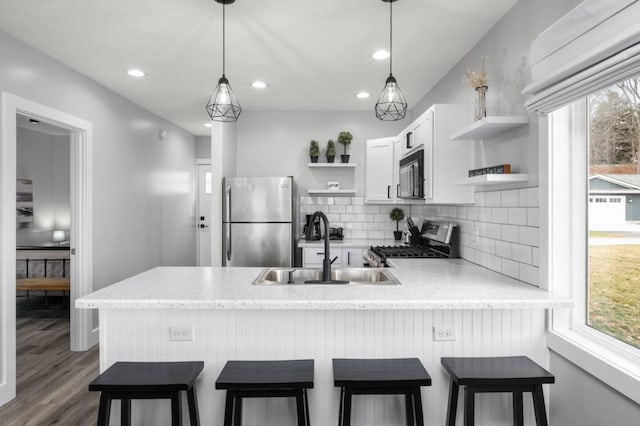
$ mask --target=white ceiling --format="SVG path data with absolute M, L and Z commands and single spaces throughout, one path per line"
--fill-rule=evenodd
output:
M 197 135 L 208 134 L 205 105 L 221 74 L 221 28 L 222 6 L 212 0 L 0 0 L 0 29 L 119 93 L 136 103 Z M 380 0 L 238 0 L 227 8 L 227 76 L 244 110 L 344 110 L 372 110 L 388 74 L 388 61 L 374 61 L 369 56 L 375 49 L 388 47 L 388 4 Z M 514 4 L 516 0 L 401 0 L 394 3 L 394 73 L 411 107 L 439 81 Z M 135 80 L 125 75 L 123 70 L 137 66 L 149 73 L 144 79 Z M 267 81 L 269 88 L 259 91 L 249 86 L 255 78 Z M 353 97 L 360 90 L 370 91 L 372 97 L 363 101 Z

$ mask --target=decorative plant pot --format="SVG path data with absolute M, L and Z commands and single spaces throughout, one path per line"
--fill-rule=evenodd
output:
M 318 158 L 320 157 L 316 156 L 310 156 L 310 158 L 312 163 L 316 163 L 318 162 Z
M 475 89 L 477 93 L 475 117 L 476 120 L 480 120 L 486 117 L 486 94 L 489 86 L 480 86 Z
M 327 155 L 326 158 L 328 163 L 334 163 L 335 157 L 334 155 L 331 156 Z
M 397 241 L 400 241 L 402 238 L 403 232 L 401 231 L 393 231 L 394 235 L 394 239 Z
M 341 162 L 344 163 L 348 163 L 349 161 L 350 155 L 343 155 L 345 154 L 341 155 Z

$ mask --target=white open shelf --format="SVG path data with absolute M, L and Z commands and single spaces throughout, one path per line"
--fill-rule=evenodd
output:
M 339 196 L 356 195 L 356 189 L 342 189 L 338 190 L 318 189 L 309 189 L 308 194 L 312 196 Z
M 453 140 L 483 140 L 492 138 L 508 130 L 528 124 L 528 116 L 488 116 L 472 123 L 460 130 L 454 133 L 449 137 Z
M 518 182 L 524 182 L 528 181 L 528 174 L 484 174 L 486 175 L 481 175 L 470 177 L 456 181 L 454 185 L 476 185 L 480 186 L 485 185 L 494 185 L 511 183 Z
M 354 168 L 358 165 L 355 163 L 307 163 L 308 167 L 313 168 Z

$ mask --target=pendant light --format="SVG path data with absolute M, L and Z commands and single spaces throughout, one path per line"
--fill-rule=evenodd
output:
M 242 111 L 242 109 L 225 75 L 225 5 L 234 3 L 235 0 L 214 0 L 218 3 L 222 3 L 223 8 L 223 69 L 222 76 L 219 80 L 217 85 L 206 106 L 206 109 L 212 121 L 229 122 L 236 122 Z
M 392 73 L 392 60 L 393 56 L 392 51 L 392 3 L 398 0 L 381 0 L 384 2 L 388 2 L 390 6 L 390 72 L 389 76 L 386 80 L 384 89 L 380 95 L 375 106 L 376 117 L 381 120 L 388 121 L 396 121 L 405 118 L 407 107 L 407 102 L 395 78 Z

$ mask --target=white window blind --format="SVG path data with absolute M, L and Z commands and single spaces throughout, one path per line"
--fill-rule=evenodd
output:
M 597 90 L 629 77 L 640 72 L 640 0 L 586 0 L 537 37 L 532 43 L 530 59 L 531 63 L 532 81 L 522 92 L 529 96 L 525 104 L 527 110 L 548 113 Z

